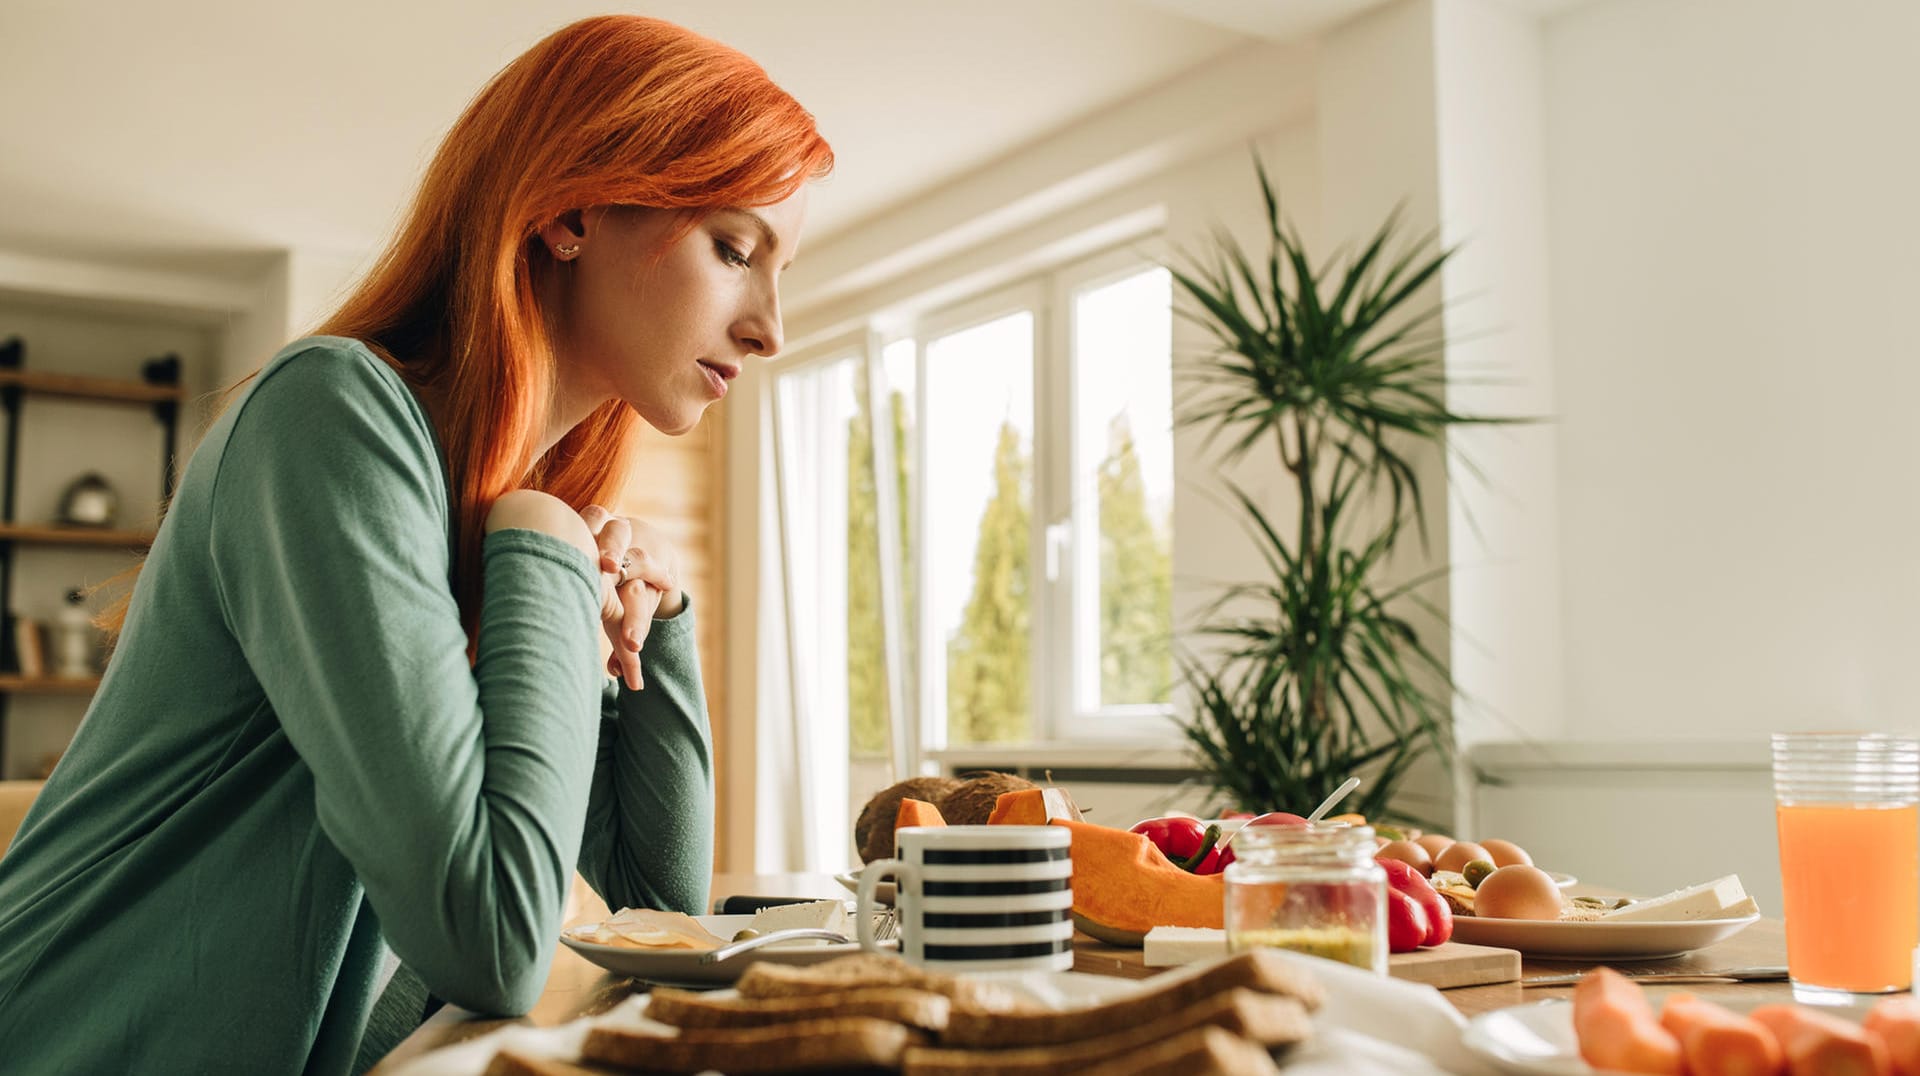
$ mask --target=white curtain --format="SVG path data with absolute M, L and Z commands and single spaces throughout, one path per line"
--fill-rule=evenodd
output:
M 780 582 L 763 590 L 763 624 L 781 624 L 762 651 L 759 761 L 757 870 L 840 871 L 853 863 L 847 800 L 849 743 L 847 680 L 847 578 L 848 424 L 853 415 L 853 377 L 861 367 L 851 358 L 782 374 L 775 379 L 773 398 L 780 549 L 772 552 L 775 569 L 762 577 Z

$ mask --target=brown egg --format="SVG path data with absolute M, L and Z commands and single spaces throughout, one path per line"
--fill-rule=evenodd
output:
M 1407 863 L 1424 876 L 1430 876 L 1434 869 L 1432 858 L 1422 846 L 1411 841 L 1400 840 L 1391 842 L 1378 850 L 1376 858 L 1394 859 Z
M 1509 841 L 1497 839 L 1488 839 L 1481 842 L 1482 847 L 1488 852 L 1491 860 L 1498 867 L 1521 865 L 1530 866 L 1534 865 L 1531 857 L 1525 850 Z
M 1429 855 L 1437 860 L 1440 854 L 1450 845 L 1455 843 L 1454 838 L 1443 834 L 1432 833 L 1423 835 L 1412 839 L 1427 851 Z
M 1436 869 L 1457 872 L 1462 871 L 1467 862 L 1477 859 L 1490 859 L 1488 852 L 1479 844 L 1466 841 L 1456 841 L 1445 848 L 1435 859 Z
M 1550 876 L 1534 867 L 1518 864 L 1499 868 L 1483 880 L 1474 895 L 1474 912 L 1477 917 L 1536 920 L 1558 920 L 1564 908 L 1564 895 Z

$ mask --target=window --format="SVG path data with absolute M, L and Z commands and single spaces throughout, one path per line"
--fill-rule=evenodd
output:
M 916 772 L 926 753 L 939 748 L 1141 736 L 1170 738 L 1172 506 L 1171 282 L 1167 273 L 1129 251 L 1070 264 L 1036 280 L 928 311 L 887 317 L 886 326 L 775 362 L 772 368 L 781 535 L 794 699 L 808 744 L 820 782 L 848 764 L 858 804 L 892 775 Z

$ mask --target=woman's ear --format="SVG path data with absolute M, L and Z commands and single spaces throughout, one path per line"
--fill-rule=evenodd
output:
M 551 255 L 558 261 L 567 261 L 577 256 L 583 246 L 587 231 L 582 210 L 570 210 L 563 213 L 539 229 L 539 236 Z

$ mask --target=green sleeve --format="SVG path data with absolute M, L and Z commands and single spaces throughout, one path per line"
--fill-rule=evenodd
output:
M 646 687 L 636 693 L 617 680 L 607 682 L 603 695 L 598 752 L 579 865 L 580 872 L 611 908 L 642 907 L 705 914 L 713 859 L 713 790 L 710 734 L 695 642 L 694 613 L 690 602 L 675 618 L 654 621 L 640 654 Z
M 430 428 L 402 384 L 350 349 L 317 349 L 274 368 L 248 395 L 221 459 L 212 501 L 211 562 L 222 611 L 290 742 L 310 771 L 320 829 L 355 870 L 388 943 L 436 995 L 472 1010 L 517 1013 L 532 1007 L 544 984 L 578 846 L 594 759 L 598 695 L 596 578 L 588 558 L 566 542 L 533 531 L 497 531 L 484 542 L 482 626 L 473 665 L 449 582 L 446 498 Z

